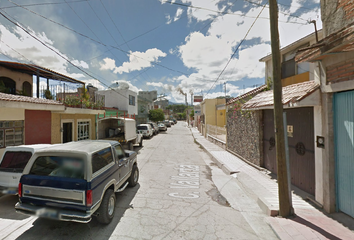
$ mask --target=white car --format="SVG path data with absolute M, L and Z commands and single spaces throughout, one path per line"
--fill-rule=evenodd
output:
M 46 144 L 37 144 L 35 145 L 25 145 L 6 147 L 5 151 L 0 162 L 0 193 L 5 194 L 18 194 L 18 185 L 24 169 L 30 158 L 31 158 L 35 151 L 54 145 Z
M 153 130 L 150 124 L 141 124 L 137 126 L 137 130 L 146 138 L 151 138 L 153 135 Z

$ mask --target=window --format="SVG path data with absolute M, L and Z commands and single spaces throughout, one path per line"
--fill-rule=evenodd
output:
M 51 176 L 60 177 L 71 178 L 84 179 L 84 164 L 83 159 L 75 157 L 59 156 L 41 156 L 36 159 L 31 169 L 29 174 L 33 175 L 46 176 Z
M 98 171 L 112 162 L 113 162 L 113 158 L 111 149 L 110 147 L 102 150 L 93 154 L 92 157 L 91 163 L 92 165 L 92 174 L 93 174 Z
M 148 127 L 146 126 L 137 126 L 137 129 L 140 130 L 148 130 Z
M 3 171 L 20 172 L 22 172 L 30 158 L 31 158 L 32 154 L 31 152 L 14 152 L 8 151 L 10 152 L 6 152 L 0 165 L 0 169 Z
M 135 96 L 129 95 L 129 105 L 135 106 Z
M 3 148 L 7 146 L 15 146 L 23 144 L 23 125 L 24 125 L 23 121 L 0 121 L 0 148 Z
M 83 140 L 90 139 L 90 121 L 78 121 L 78 141 Z
M 119 145 L 118 144 L 115 148 L 116 154 L 118 159 L 120 159 L 124 158 L 124 154 L 125 155 L 123 150 L 121 146 Z

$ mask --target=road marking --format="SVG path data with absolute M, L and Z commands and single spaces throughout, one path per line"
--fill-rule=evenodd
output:
M 178 170 L 178 175 L 176 176 L 171 176 L 171 179 L 175 181 L 175 182 L 170 183 L 170 188 L 175 189 L 199 189 L 200 184 L 199 171 L 199 166 L 195 165 L 180 165 L 174 170 Z M 177 192 L 173 193 L 170 193 L 169 196 L 179 198 L 199 198 L 199 192 L 195 192 L 182 195 Z

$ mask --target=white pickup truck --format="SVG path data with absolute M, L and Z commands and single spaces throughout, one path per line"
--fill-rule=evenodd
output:
M 133 150 L 135 145 L 142 146 L 143 136 L 139 133 L 136 128 L 136 121 L 130 118 L 114 117 L 107 117 L 103 118 L 99 118 L 97 122 L 97 139 L 102 140 L 112 140 L 120 142 L 122 146 L 129 150 Z

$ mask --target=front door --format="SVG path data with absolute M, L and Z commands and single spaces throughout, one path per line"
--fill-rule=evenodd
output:
M 63 125 L 63 130 L 62 135 L 63 133 L 63 139 L 62 143 L 65 143 L 73 141 L 72 137 L 73 133 L 72 135 L 73 127 L 73 123 L 71 122 L 64 122 Z

